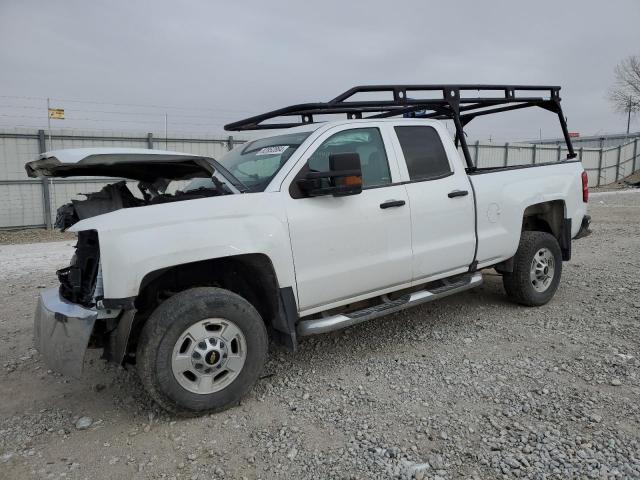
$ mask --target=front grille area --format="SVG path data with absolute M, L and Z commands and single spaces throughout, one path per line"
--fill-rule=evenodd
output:
M 94 301 L 93 297 L 96 284 L 96 280 L 99 267 L 99 245 L 97 232 L 93 230 L 78 232 L 78 241 L 76 245 L 76 252 L 73 257 L 70 266 L 56 271 L 60 282 L 60 294 L 66 299 L 74 303 L 80 304 L 84 306 L 93 306 Z

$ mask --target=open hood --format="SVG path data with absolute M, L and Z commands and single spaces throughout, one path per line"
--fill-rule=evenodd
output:
M 166 203 L 200 199 L 243 192 L 247 189 L 221 165 L 212 158 L 168 151 L 128 148 L 87 148 L 51 151 L 41 154 L 38 159 L 27 163 L 25 168 L 29 177 L 111 177 L 117 179 L 114 183 L 109 183 L 96 192 L 79 193 L 84 199 L 74 199 L 58 208 L 56 217 L 55 226 L 64 230 L 81 220 L 126 208 L 143 207 Z M 132 181 L 138 181 L 136 193 L 133 189 Z M 183 180 L 193 180 L 183 185 Z
M 179 180 L 211 177 L 215 171 L 213 159 L 189 154 L 168 151 L 132 148 L 86 148 L 58 150 L 42 153 L 38 159 L 27 163 L 25 168 L 29 177 L 55 177 L 98 176 L 117 177 L 148 182 L 152 182 L 160 178 L 171 180 Z

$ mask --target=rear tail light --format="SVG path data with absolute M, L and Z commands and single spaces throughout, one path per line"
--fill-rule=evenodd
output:
M 588 176 L 586 171 L 583 171 L 581 176 L 582 180 L 582 195 L 583 201 L 584 203 L 588 203 L 589 192 L 588 189 Z

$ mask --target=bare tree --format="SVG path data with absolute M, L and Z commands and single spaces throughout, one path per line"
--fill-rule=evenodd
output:
M 615 81 L 609 92 L 609 99 L 616 111 L 627 114 L 627 133 L 629 133 L 631 114 L 640 111 L 640 56 L 636 55 L 632 55 L 622 60 L 615 68 Z

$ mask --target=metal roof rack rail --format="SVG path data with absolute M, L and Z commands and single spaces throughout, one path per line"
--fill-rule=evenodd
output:
M 470 121 L 479 116 L 532 107 L 539 107 L 557 114 L 568 150 L 567 160 L 575 157 L 565 118 L 560 105 L 560 86 L 456 84 L 443 84 L 421 85 L 367 85 L 353 87 L 328 102 L 308 103 L 293 105 L 268 112 L 225 125 L 225 131 L 239 131 L 288 128 L 315 123 L 314 115 L 345 114 L 348 119 L 376 119 L 400 116 L 415 118 L 428 118 L 444 120 L 453 120 L 456 130 L 455 145 L 461 147 L 469 169 L 475 169 L 468 148 L 463 129 Z M 355 95 L 370 93 L 385 94 L 393 99 L 377 100 L 354 100 Z M 266 121 L 282 117 L 300 117 L 299 121 L 278 122 L 266 123 Z M 434 92 L 431 98 L 419 98 L 427 92 Z M 493 96 L 479 96 L 479 92 L 491 92 Z M 477 91 L 476 95 L 469 94 Z

